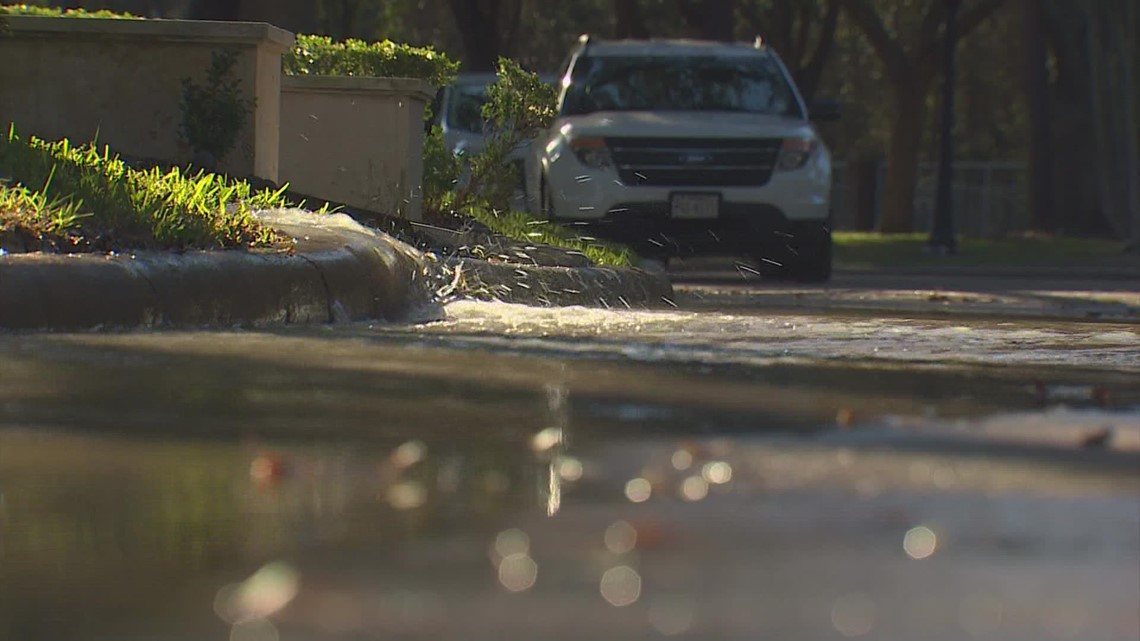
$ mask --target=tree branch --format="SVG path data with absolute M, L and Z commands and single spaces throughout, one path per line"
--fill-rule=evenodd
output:
M 965 39 L 970 33 L 984 22 L 1004 4 L 1006 0 L 979 0 L 979 2 L 963 9 L 958 18 L 958 41 Z M 936 35 L 922 42 L 922 46 L 916 59 L 916 66 L 933 68 L 941 53 L 944 45 L 944 35 Z M 934 9 L 930 12 L 937 18 L 944 18 L 945 13 Z M 934 34 L 937 34 L 937 26 L 941 24 L 940 20 L 934 20 L 935 24 Z
M 678 6 L 683 18 L 691 30 L 701 33 L 704 31 L 704 18 L 701 0 L 678 0 Z
M 827 0 L 827 9 L 816 46 L 797 81 L 800 86 L 805 98 L 810 101 L 814 98 L 823 70 L 834 46 L 839 14 L 839 0 Z
M 899 42 L 890 35 L 877 11 L 871 5 L 868 0 L 842 0 L 844 9 L 868 39 L 885 66 L 887 74 L 896 82 L 901 82 L 911 73 L 911 63 Z
M 648 33 L 638 0 L 613 0 L 613 6 L 615 18 L 615 34 L 617 38 L 622 39 L 632 38 L 637 39 L 643 39 L 648 37 Z
M 515 0 L 513 4 L 508 7 L 508 26 L 502 31 L 503 42 L 500 43 L 500 50 L 502 54 L 512 58 L 513 56 L 518 39 L 519 30 L 523 11 L 523 0 Z

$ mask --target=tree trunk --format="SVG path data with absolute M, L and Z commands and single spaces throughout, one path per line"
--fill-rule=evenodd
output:
M 240 14 L 240 3 L 233 0 L 191 0 L 188 15 L 190 19 L 199 20 L 237 20 Z
M 903 233 L 913 231 L 914 201 L 918 175 L 918 165 L 923 131 L 927 114 L 926 98 L 928 91 L 928 81 L 914 79 L 896 84 L 894 98 L 895 108 L 887 160 L 887 170 L 883 208 L 879 228 L 883 233 Z
M 1029 115 L 1030 133 L 1028 199 L 1033 230 L 1049 232 L 1055 231 L 1054 206 L 1053 155 L 1051 113 L 1049 96 L 1048 61 L 1042 0 L 1022 0 L 1023 5 L 1026 48 L 1026 104 Z
M 703 37 L 709 40 L 728 42 L 734 41 L 733 0 L 704 0 Z
M 1100 207 L 1096 177 L 1092 165 L 1097 152 L 1096 145 L 1090 134 L 1095 126 L 1090 97 L 1095 89 L 1090 77 L 1084 10 L 1075 0 L 1048 0 L 1044 3 L 1047 32 L 1054 48 L 1057 72 L 1052 103 L 1055 147 L 1054 174 L 1057 178 L 1054 184 L 1056 226 L 1065 233 L 1086 236 L 1104 236 L 1110 233 L 1106 217 Z
M 645 39 L 649 37 L 648 31 L 645 22 L 638 0 L 613 0 L 613 8 L 615 19 L 615 36 L 620 39 Z
M 500 32 L 498 22 L 499 0 L 450 0 L 449 4 L 464 46 L 464 67 L 466 71 L 487 72 L 495 71 L 500 53 Z
M 814 98 L 824 69 L 828 61 L 835 42 L 839 16 L 839 5 L 838 0 L 828 0 L 826 11 L 815 48 L 806 62 L 798 64 L 799 69 L 795 78 L 802 95 L 810 103 Z M 806 15 L 801 19 L 808 20 Z
M 266 22 L 295 33 L 312 33 L 316 31 L 316 4 L 307 0 L 243 0 L 240 2 L 232 1 L 228 4 L 237 5 L 238 19 L 259 22 Z
M 1140 220 L 1140 195 L 1138 191 L 1140 159 L 1137 149 L 1137 126 L 1132 116 L 1135 112 L 1136 90 L 1133 49 L 1136 32 L 1135 19 L 1137 14 L 1133 0 L 1092 0 L 1085 7 L 1088 17 L 1089 68 L 1093 89 L 1090 94 L 1097 151 L 1095 158 L 1101 208 L 1116 238 L 1130 242 L 1134 246 L 1140 239 L 1137 227 Z

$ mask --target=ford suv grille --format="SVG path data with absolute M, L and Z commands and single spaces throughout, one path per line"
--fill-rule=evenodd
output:
M 631 186 L 742 187 L 762 186 L 769 181 L 782 143 L 782 139 L 639 138 L 611 137 L 606 140 L 622 183 Z

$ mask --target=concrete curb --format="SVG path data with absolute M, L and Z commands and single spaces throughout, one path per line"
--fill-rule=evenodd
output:
M 548 306 L 625 307 L 661 307 L 673 305 L 674 292 L 668 275 L 635 268 L 620 269 L 596 267 L 577 268 L 524 266 L 469 259 L 449 259 L 443 263 L 455 278 L 450 288 L 457 294 L 475 299 Z
M 292 323 L 313 324 L 381 318 L 396 320 L 407 316 L 426 295 L 417 297 L 413 280 L 404 276 L 411 268 L 383 270 L 348 248 L 285 255 L 240 252 L 199 252 L 176 255 L 160 253 L 139 253 L 128 256 L 87 256 L 13 255 L 0 260 L 0 327 L 11 329 L 43 329 L 70 330 L 113 327 L 260 326 Z
M 293 254 L 246 251 L 142 252 L 114 255 L 11 254 L 0 257 L 0 328 L 66 330 L 123 327 L 220 327 L 347 322 L 374 319 L 419 321 L 444 318 L 440 298 L 452 295 L 529 304 L 609 306 L 660 306 L 672 301 L 673 291 L 667 276 L 636 269 L 529 267 L 465 259 L 437 260 L 383 233 L 364 227 L 342 213 L 318 217 L 296 209 L 259 212 L 257 217 L 298 241 Z
M 835 273 L 853 275 L 878 274 L 918 276 L 953 276 L 1011 278 L 1055 278 L 1059 280 L 1086 279 L 1121 280 L 1140 280 L 1140 267 L 1116 266 L 1039 267 L 1027 266 L 995 267 L 966 267 L 944 266 L 888 268 L 850 267 L 838 264 L 835 268 Z
M 266 212 L 265 218 L 287 233 L 298 237 L 297 252 L 290 254 L 239 251 L 141 252 L 108 256 L 87 255 L 16 254 L 0 257 L 0 328 L 69 330 L 114 327 L 217 327 L 344 322 L 369 319 L 401 320 L 413 314 L 418 318 L 443 317 L 436 304 L 433 311 L 428 265 L 422 254 L 384 234 L 314 227 L 308 214 L 293 212 Z

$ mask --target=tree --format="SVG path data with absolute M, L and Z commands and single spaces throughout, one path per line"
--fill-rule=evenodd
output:
M 1094 156 L 1100 209 L 1116 237 L 1130 242 L 1130 251 L 1140 254 L 1140 134 L 1136 119 L 1139 86 L 1137 82 L 1137 39 L 1140 35 L 1140 11 L 1133 0 L 1087 0 L 1083 5 L 1086 21 L 1089 68 L 1092 91 L 1089 95 L 1092 109 L 1094 138 L 1097 152 Z
M 680 10 L 686 21 L 697 35 L 704 39 L 729 42 L 735 39 L 733 18 L 734 8 L 734 0 L 678 0 Z
M 823 72 L 835 43 L 840 11 L 839 0 L 810 1 L 798 0 L 754 0 L 739 3 L 737 14 L 752 34 L 762 36 L 780 55 L 804 97 L 809 102 L 815 97 Z
M 523 0 L 448 0 L 463 43 L 465 69 L 472 71 L 495 71 L 499 57 L 512 57 L 521 21 Z
M 1025 96 L 1029 117 L 1030 134 L 1028 199 L 1032 226 L 1039 231 L 1055 231 L 1054 209 L 1052 134 L 1048 70 L 1048 56 L 1043 1 L 1039 0 L 1022 0 L 1025 35 Z
M 639 0 L 612 0 L 615 20 L 615 37 L 622 39 L 643 39 L 649 37 Z
M 191 0 L 188 12 L 188 18 L 196 20 L 238 20 L 240 8 L 239 2 L 232 0 Z
M 907 232 L 913 230 L 913 205 L 918 175 L 918 163 L 927 115 L 930 87 L 938 72 L 939 55 L 944 49 L 944 12 L 941 0 L 927 0 L 915 33 L 908 38 L 891 32 L 884 17 L 871 0 L 842 0 L 842 7 L 871 44 L 883 66 L 892 92 L 893 119 L 887 156 L 888 168 L 880 230 L 886 232 Z M 1004 0 L 975 0 L 961 10 L 958 23 L 959 37 L 964 38 L 1000 7 Z

